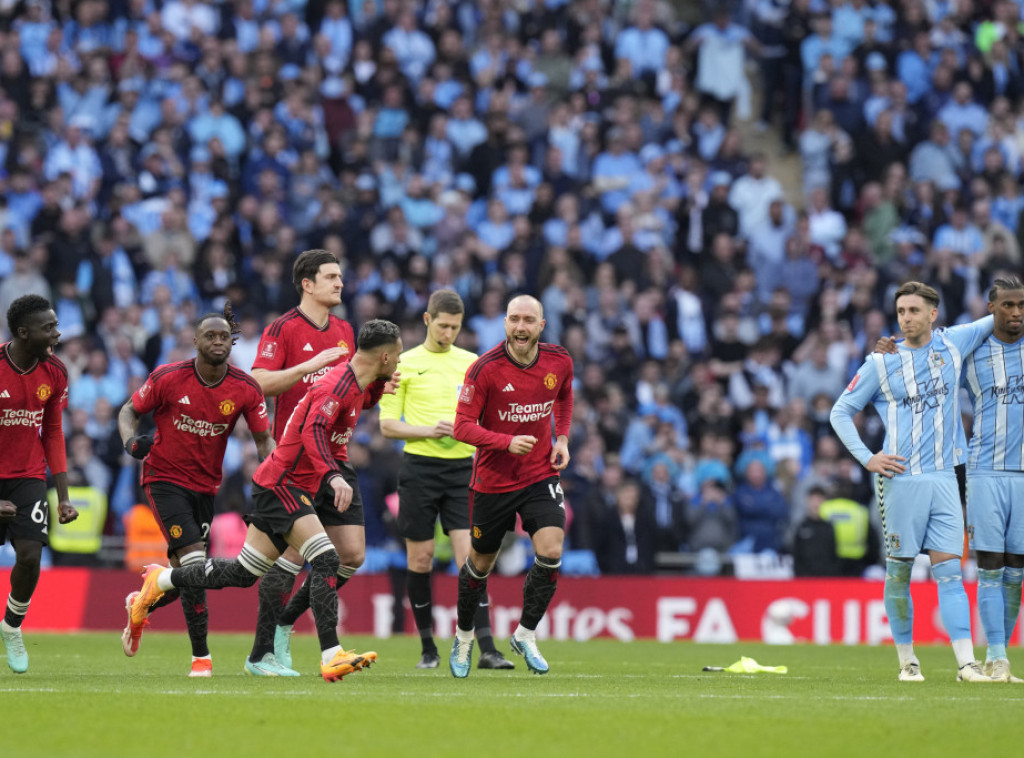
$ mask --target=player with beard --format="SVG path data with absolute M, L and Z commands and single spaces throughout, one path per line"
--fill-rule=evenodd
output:
M 67 371 L 63 363 L 52 354 L 60 339 L 57 318 L 49 302 L 38 295 L 25 295 L 14 300 L 7 312 L 7 322 L 12 338 L 0 348 L 0 438 L 4 453 L 4 472 L 0 480 L 0 546 L 9 538 L 17 556 L 10 576 L 11 588 L 0 629 L 8 664 L 14 673 L 23 673 L 28 670 L 29 660 L 20 629 L 39 579 L 42 548 L 48 544 L 49 509 L 46 496 L 46 468 L 53 474 L 58 498 L 57 512 L 60 523 L 69 523 L 79 515 L 70 502 L 66 471 L 66 453 L 62 425 L 62 412 L 67 402 Z
M 440 660 L 433 636 L 431 573 L 434 555 L 434 537 L 437 520 L 450 539 L 457 566 L 464 564 L 470 546 L 468 488 L 472 470 L 474 449 L 453 439 L 454 417 L 465 373 L 477 356 L 454 345 L 463 321 L 464 303 L 455 291 L 441 289 L 431 294 L 423 317 L 427 335 L 423 343 L 401 356 L 406 375 L 395 395 L 382 398 L 379 425 L 385 437 L 406 441 L 398 482 L 399 508 L 397 523 L 399 533 L 405 539 L 408 564 L 408 596 L 423 648 L 417 668 L 437 668 Z M 489 603 L 485 594 L 475 617 L 475 632 L 481 648 L 478 669 L 510 669 L 515 667 L 494 646 L 489 615 Z
M 331 313 L 331 309 L 341 304 L 342 272 L 338 257 L 328 250 L 313 249 L 302 252 L 293 263 L 292 280 L 300 296 L 300 303 L 267 326 L 261 338 L 252 372 L 267 398 L 274 398 L 274 437 L 279 443 L 291 413 L 311 385 L 335 366 L 347 361 L 355 345 L 353 330 L 349 323 Z M 282 629 L 277 631 L 278 615 L 283 612 L 304 561 L 296 551 L 288 548 L 260 581 L 258 614 L 254 641 L 249 660 L 263 662 L 253 673 L 259 675 L 292 675 L 289 639 Z M 335 545 L 341 560 L 338 578 L 339 589 L 362 564 L 365 554 L 365 535 L 362 509 L 360 505 L 341 513 L 329 506 L 320 517 Z M 301 595 L 294 602 L 299 614 L 308 608 L 308 599 Z
M 361 411 L 377 403 L 384 392 L 394 392 L 399 380 L 398 367 L 402 346 L 397 325 L 376 319 L 361 328 L 356 353 L 348 364 L 336 367 L 310 389 L 293 412 L 279 445 L 254 473 L 254 509 L 244 547 L 236 560 L 213 559 L 171 570 L 161 566 L 147 566 L 142 589 L 132 606 L 133 621 L 141 624 L 152 605 L 170 589 L 192 587 L 208 589 L 252 586 L 271 566 L 286 546 L 295 549 L 312 567 L 306 582 L 321 649 L 321 674 L 326 681 L 335 681 L 372 663 L 378 658 L 375 652 L 357 653 L 340 648 L 337 631 L 338 616 L 337 577 L 339 558 L 314 509 L 312 492 L 341 513 L 349 509 L 355 498 L 355 470 L 343 462 Z
M 524 582 L 522 615 L 510 642 L 513 652 L 524 657 L 529 670 L 541 675 L 550 668 L 537 647 L 535 632 L 555 593 L 564 541 L 565 514 L 563 493 L 558 474 L 569 462 L 568 438 L 573 404 L 573 363 L 566 349 L 538 341 L 545 325 L 541 303 L 534 297 L 523 295 L 511 299 L 505 317 L 506 341 L 481 356 L 468 368 L 459 400 L 453 437 L 478 449 L 470 485 L 472 523 L 470 554 L 459 572 L 457 629 L 448 665 L 456 679 L 469 676 L 474 638 L 473 622 L 505 533 L 515 527 L 517 513 L 532 541 L 536 558 Z M 556 440 L 552 445 L 552 418 Z
M 208 314 L 197 323 L 194 339 L 196 358 L 157 367 L 122 408 L 117 421 L 126 452 L 143 461 L 142 482 L 149 505 L 157 517 L 168 543 L 168 557 L 173 566 L 202 565 L 205 560 L 215 495 L 221 483 L 223 461 L 228 439 L 239 418 L 244 417 L 255 441 L 260 458 L 266 458 L 274 448 L 265 401 L 259 386 L 248 374 L 227 362 L 239 328 L 233 319 L 230 303 L 226 303 L 222 314 Z M 202 588 L 182 588 L 180 595 L 192 648 L 191 678 L 212 676 L 212 663 L 207 641 L 208 617 L 205 592 Z M 132 604 L 138 593 L 133 591 L 126 599 L 128 622 L 122 634 L 123 651 L 130 657 L 136 654 L 147 618 L 133 618 Z M 152 411 L 156 428 L 155 437 L 137 435 L 140 418 Z M 162 606 L 177 598 L 177 593 L 169 593 L 159 601 Z

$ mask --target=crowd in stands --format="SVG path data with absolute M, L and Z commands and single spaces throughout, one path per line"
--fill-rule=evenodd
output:
M 67 428 L 71 479 L 110 493 L 110 534 L 137 498 L 137 464 L 123 453 L 115 424 L 118 408 L 156 365 L 191 357 L 194 317 L 231 301 L 243 327 L 232 360 L 248 370 L 263 326 L 298 300 L 288 276 L 296 253 L 318 246 L 345 259 L 344 314 L 356 326 L 375 316 L 398 321 L 412 346 L 429 292 L 446 286 L 460 292 L 468 307 L 461 345 L 482 352 L 503 339 L 503 303 L 515 293 L 537 294 L 546 309 L 545 340 L 565 345 L 576 362 L 572 463 L 565 476 L 572 548 L 594 551 L 603 571 L 650 572 L 657 552 L 801 552 L 800 535 L 828 498 L 870 503 L 869 477 L 839 446 L 828 425 L 829 408 L 880 335 L 895 333 L 891 293 L 904 279 L 921 279 L 939 288 L 946 325 L 979 316 L 992 274 L 1021 261 L 1024 49 L 1021 5 L 1013 0 L 754 0 L 704 9 L 705 21 L 688 26 L 665 0 L 237 0 L 17 0 L 0 8 L 0 315 L 17 295 L 36 291 L 56 303 L 71 383 Z M 379 434 L 373 413 L 351 444 L 372 505 L 393 491 L 398 451 Z M 772 173 L 774 155 L 750 153 L 736 126 L 751 117 L 802 159 L 802 185 L 785 189 Z M 229 449 L 221 510 L 245 510 L 255 451 L 238 440 Z M 390 540 L 385 507 L 368 508 L 368 543 Z M 877 450 L 882 426 L 868 417 L 864 437 Z

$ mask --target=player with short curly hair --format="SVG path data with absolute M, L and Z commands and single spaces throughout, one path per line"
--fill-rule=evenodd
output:
M 49 510 L 46 494 L 46 472 L 48 467 L 53 476 L 58 496 L 57 515 L 61 524 L 71 522 L 79 515 L 70 501 L 66 470 L 66 452 L 62 424 L 62 412 L 67 403 L 68 388 L 67 369 L 53 353 L 60 339 L 56 314 L 47 300 L 37 295 L 25 295 L 14 300 L 6 313 L 11 340 L 0 347 L 0 444 L 4 452 L 4 471 L 0 479 L 0 545 L 9 538 L 16 553 L 16 561 L 11 573 L 11 588 L 0 629 L 8 664 L 15 673 L 27 672 L 29 660 L 22 636 L 21 627 L 39 579 L 42 548 L 48 544 Z
M 168 541 L 168 557 L 174 566 L 201 564 L 206 556 L 215 495 L 221 483 L 223 460 L 228 440 L 237 421 L 244 417 L 256 443 L 260 459 L 266 458 L 274 448 L 264 396 L 253 378 L 228 362 L 235 336 L 240 332 L 228 301 L 222 312 L 205 315 L 197 322 L 194 338 L 196 358 L 158 367 L 123 406 L 117 419 L 125 451 L 142 461 L 142 484 L 149 504 Z M 211 676 L 212 662 L 207 642 L 208 616 L 204 589 L 188 588 L 181 589 L 182 606 L 192 647 L 191 677 Z M 146 619 L 133 618 L 131 608 L 136 592 L 126 598 L 128 621 L 122 635 L 123 651 L 130 657 L 136 655 Z M 156 427 L 156 437 L 138 435 L 139 419 L 152 411 Z M 178 597 L 168 592 L 159 603 L 165 605 Z

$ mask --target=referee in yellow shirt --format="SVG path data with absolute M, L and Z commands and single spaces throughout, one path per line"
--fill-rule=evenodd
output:
M 401 354 L 402 381 L 395 395 L 385 395 L 380 402 L 380 428 L 385 437 L 406 441 L 398 482 L 399 506 L 398 531 L 406 541 L 408 565 L 408 595 L 421 640 L 423 654 L 416 668 L 438 668 L 440 658 L 433 637 L 431 577 L 436 521 L 439 516 L 442 528 L 451 540 L 456 566 L 465 563 L 470 546 L 468 490 L 472 471 L 473 447 L 455 440 L 452 436 L 458 398 L 466 371 L 478 356 L 453 345 L 462 326 L 464 307 L 461 297 L 452 290 L 438 290 L 431 295 L 423 318 L 428 332 L 424 343 Z M 488 599 L 483 598 L 475 616 L 475 631 L 481 650 L 478 669 L 511 669 L 515 667 L 494 646 L 490 625 Z

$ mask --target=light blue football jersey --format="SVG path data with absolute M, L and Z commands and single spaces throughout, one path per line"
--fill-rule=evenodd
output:
M 904 457 L 908 475 L 914 475 L 938 471 L 952 471 L 954 465 L 963 462 L 964 452 L 958 448 L 962 435 L 958 396 L 965 356 L 969 356 L 992 332 L 993 320 L 990 316 L 969 324 L 935 331 L 928 344 L 912 349 L 901 343 L 895 354 L 872 353 L 834 405 L 831 415 L 831 423 L 841 440 L 860 463 L 865 466 L 873 454 L 863 443 L 853 422 L 853 415 L 871 403 L 879 413 L 886 429 L 883 453 Z
M 974 419 L 972 437 L 969 443 L 968 468 L 999 471 L 1024 471 L 1024 337 L 1012 344 L 1005 343 L 991 335 L 966 359 L 963 383 L 967 389 L 973 405 Z

